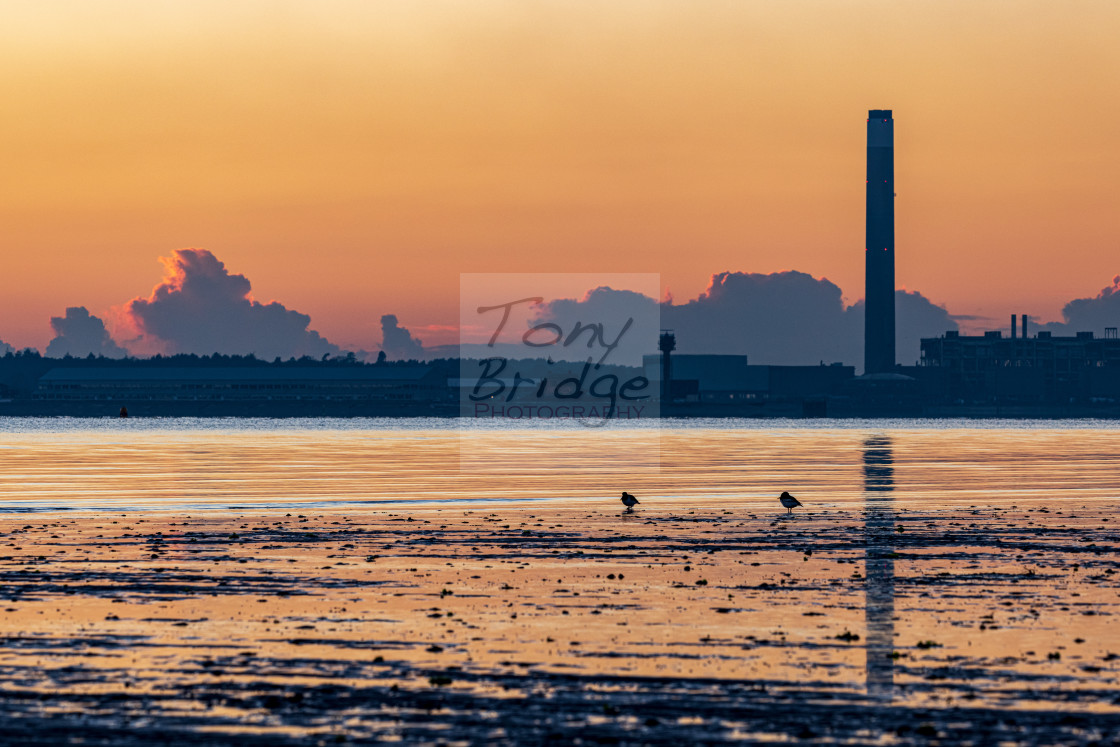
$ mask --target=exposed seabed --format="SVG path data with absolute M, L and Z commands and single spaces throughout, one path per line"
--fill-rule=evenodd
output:
M 634 514 L 621 515 L 621 506 L 421 507 L 300 514 L 255 509 L 234 514 L 158 512 L 21 514 L 0 520 L 0 716 L 5 739 L 18 744 L 328 744 L 393 740 L 411 743 L 713 744 L 732 741 L 861 744 L 1109 744 L 1120 740 L 1120 579 L 1116 551 L 1120 528 L 1111 506 L 983 505 L 922 509 L 893 506 L 887 465 L 882 496 L 875 496 L 877 462 L 872 448 L 865 462 L 867 500 L 862 506 L 806 507 L 787 517 L 777 503 L 664 510 L 646 495 Z

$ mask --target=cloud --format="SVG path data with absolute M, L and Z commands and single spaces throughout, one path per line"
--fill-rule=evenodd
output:
M 920 357 L 920 338 L 940 337 L 947 331 L 959 329 L 957 321 L 960 317 L 950 314 L 945 308 L 935 304 L 917 292 L 898 289 L 895 294 L 896 332 L 896 363 L 908 366 L 916 365 Z M 847 309 L 859 338 L 853 341 L 858 346 L 859 358 L 849 359 L 862 369 L 864 317 L 864 300 L 861 300 Z
M 733 353 L 749 355 L 751 364 L 813 365 L 821 362 L 855 362 L 854 327 L 845 312 L 841 289 L 833 283 L 801 272 L 786 271 L 771 274 L 723 272 L 712 276 L 708 289 L 697 298 L 681 305 L 665 304 L 662 308 L 662 324 L 676 333 L 679 352 L 684 353 Z
M 1120 274 L 1112 279 L 1111 285 L 1104 287 L 1096 297 L 1073 299 L 1064 306 L 1062 312 L 1064 321 L 1035 326 L 1035 330 L 1047 330 L 1057 335 L 1071 335 L 1081 331 L 1090 331 L 1100 335 L 1106 327 L 1120 327 Z
M 100 318 L 91 315 L 85 307 L 70 307 L 66 309 L 64 317 L 51 317 L 50 324 L 56 336 L 48 344 L 46 351 L 48 357 L 62 357 L 69 355 L 76 357 L 84 357 L 90 355 L 120 358 L 127 356 L 127 351 L 113 341 Z
M 130 349 L 151 352 L 211 354 L 254 354 L 259 358 L 318 356 L 340 353 L 340 348 L 309 328 L 310 316 L 286 308 L 278 302 L 260 303 L 252 298 L 250 282 L 245 276 L 230 274 L 223 263 L 209 251 L 198 249 L 174 250 L 170 258 L 160 258 L 166 269 L 166 276 L 147 298 L 136 298 L 126 304 L 120 321 L 138 336 L 126 343 Z
M 642 324 L 634 328 L 634 341 L 645 355 L 656 352 L 658 328 L 674 329 L 680 353 L 746 354 L 753 365 L 814 365 L 839 361 L 862 369 L 863 349 L 864 303 L 845 306 L 841 289 L 831 281 L 794 270 L 769 274 L 724 272 L 713 276 L 707 290 L 695 299 L 682 304 L 660 303 L 636 292 L 597 288 L 579 301 L 565 300 L 546 303 L 539 317 L 569 326 L 573 321 L 622 320 L 633 317 Z M 958 326 L 948 311 L 915 292 L 896 290 L 896 329 L 897 361 L 910 366 L 919 358 L 919 338 L 939 335 Z
M 535 306 L 531 325 L 548 324 L 557 326 L 534 336 L 538 342 L 554 339 L 558 330 L 560 334 L 555 345 L 535 349 L 523 348 L 520 355 L 526 357 L 532 352 L 558 360 L 583 361 L 589 357 L 607 364 L 642 366 L 642 355 L 655 352 L 661 323 L 660 305 L 652 298 L 631 290 L 617 290 L 604 286 L 588 291 L 582 299 L 557 299 Z
M 398 318 L 393 313 L 381 316 L 382 333 L 383 337 L 381 348 L 389 358 L 404 360 L 422 359 L 425 354 L 422 342 L 412 337 L 408 329 L 398 325 Z

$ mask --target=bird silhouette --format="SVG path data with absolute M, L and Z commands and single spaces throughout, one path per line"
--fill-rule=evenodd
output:
M 627 513 L 632 513 L 635 505 L 639 504 L 639 501 L 632 495 L 627 492 L 622 492 L 621 502 L 627 507 L 625 511 Z
M 787 508 L 787 513 L 792 515 L 792 508 L 804 505 L 793 496 L 788 493 L 783 491 L 779 499 L 780 502 L 783 507 Z

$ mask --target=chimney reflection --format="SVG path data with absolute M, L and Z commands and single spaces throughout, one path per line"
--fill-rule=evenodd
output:
M 894 605 L 894 554 L 893 542 L 895 527 L 893 504 L 894 477 L 893 458 L 890 439 L 885 436 L 873 436 L 863 442 L 866 552 L 866 596 L 865 611 L 866 633 L 866 682 L 868 694 L 871 698 L 889 701 L 893 695 Z

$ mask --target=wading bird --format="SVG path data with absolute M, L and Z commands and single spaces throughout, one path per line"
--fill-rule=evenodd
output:
M 781 505 L 786 508 L 788 514 L 792 514 L 792 508 L 804 505 L 787 492 L 783 492 L 779 498 Z
M 621 501 L 626 507 L 625 513 L 632 513 L 635 505 L 639 504 L 639 501 L 632 495 L 627 492 L 622 493 Z

